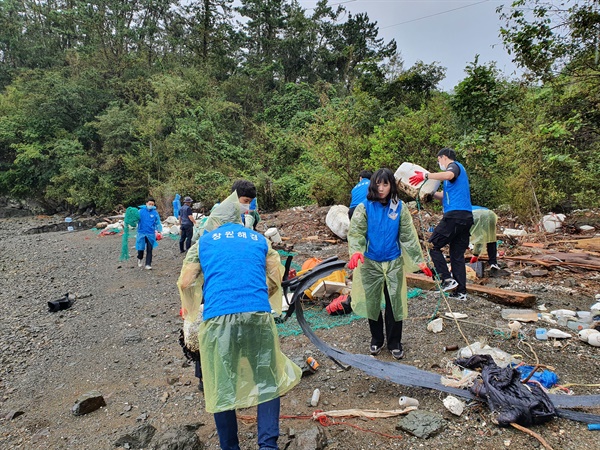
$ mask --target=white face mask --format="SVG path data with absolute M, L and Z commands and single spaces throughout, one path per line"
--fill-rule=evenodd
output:
M 441 163 L 437 163 L 439 164 L 439 168 L 443 171 L 447 170 L 446 169 L 446 166 L 445 166 Z
M 243 213 L 248 213 L 250 205 L 251 204 L 248 204 L 240 203 L 241 211 Z

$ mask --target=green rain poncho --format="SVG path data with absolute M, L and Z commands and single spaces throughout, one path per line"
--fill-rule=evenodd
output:
M 301 379 L 301 370 L 280 351 L 278 334 L 272 315 L 268 313 L 250 312 L 218 316 L 202 322 L 201 313 L 203 275 L 199 258 L 199 240 L 188 252 L 177 284 L 181 295 L 186 345 L 192 349 L 199 348 L 201 357 L 206 405 L 206 411 L 213 413 L 249 407 L 277 398 L 295 386 Z M 282 299 L 281 280 L 284 272 L 278 253 L 269 247 L 266 259 L 267 283 L 271 308 L 280 315 Z M 241 223 L 238 195 L 234 192 L 212 211 L 203 229 L 208 233 L 226 223 Z M 248 338 L 237 341 L 231 336 L 243 336 Z M 231 278 L 244 276 L 238 273 L 232 273 Z M 199 328 L 197 337 L 195 327 Z
M 358 315 L 376 321 L 385 305 L 384 288 L 385 281 L 390 297 L 395 320 L 399 321 L 407 318 L 407 287 L 404 273 L 418 271 L 418 265 L 424 260 L 417 233 L 409 210 L 402 201 L 401 208 L 399 232 L 398 238 L 402 254 L 392 261 L 378 262 L 365 257 L 364 264 L 359 263 L 353 274 L 352 291 L 352 309 Z M 367 226 L 368 220 L 365 206 L 361 203 L 356 208 L 350 223 L 348 234 L 349 254 L 360 252 L 364 254 L 367 248 Z
M 473 246 L 472 254 L 477 256 L 481 255 L 484 249 L 486 249 L 486 244 L 492 242 L 496 242 L 496 235 L 497 215 L 492 211 L 486 208 L 473 206 L 473 216 L 474 224 L 470 230 L 470 242 Z

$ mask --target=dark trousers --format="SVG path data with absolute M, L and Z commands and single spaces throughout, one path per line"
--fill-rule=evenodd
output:
M 193 224 L 190 223 L 189 225 L 182 225 L 180 228 L 181 232 L 181 236 L 179 242 L 180 252 L 188 251 L 191 246 L 191 242 L 193 235 Z M 185 242 L 185 247 L 183 246 Z
M 434 231 L 429 241 L 432 245 L 430 252 L 430 256 L 434 264 L 437 273 L 442 281 L 452 277 L 458 282 L 457 293 L 466 293 L 466 283 L 465 252 L 469 244 L 470 229 L 473 223 L 472 219 L 461 219 L 443 218 Z M 447 245 L 449 246 L 449 251 L 452 276 L 448 269 L 445 257 L 441 249 Z
M 348 215 L 349 219 L 351 219 L 356 208 L 357 207 L 351 207 L 353 208 L 349 208 Z
M 146 246 L 146 261 L 145 263 L 147 266 L 151 266 L 152 260 L 152 251 L 153 249 L 152 244 L 146 236 L 145 240 Z M 144 257 L 144 251 L 142 250 L 138 250 L 138 253 L 137 258 L 141 261 Z
M 201 362 L 200 360 L 196 360 L 195 363 L 195 375 L 201 382 L 202 380 L 202 375 Z
M 486 246 L 488 257 L 488 262 L 490 265 L 495 264 L 497 264 L 497 242 L 495 241 L 493 242 L 487 243 Z
M 277 443 L 279 432 L 280 397 L 258 405 L 257 410 L 258 445 L 260 449 L 278 449 Z M 235 410 L 214 413 L 214 417 L 221 448 L 223 450 L 239 450 L 238 430 L 237 421 Z
M 387 340 L 387 346 L 389 350 L 402 349 L 401 338 L 402 340 L 402 330 L 403 322 L 395 320 L 387 287 L 384 283 L 385 309 L 385 329 L 386 335 L 384 335 L 384 319 L 382 314 L 380 313 L 378 320 L 368 320 L 371 334 L 371 345 L 383 346 L 385 340 Z

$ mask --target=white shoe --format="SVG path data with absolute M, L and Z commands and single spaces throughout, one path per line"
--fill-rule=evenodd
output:
M 465 293 L 451 292 L 448 297 L 452 299 L 463 301 L 466 301 L 467 299 L 467 294 Z
M 139 268 L 143 267 L 143 260 L 141 259 L 137 259 L 137 264 Z
M 498 264 L 491 264 L 490 267 L 490 269 L 500 270 L 500 266 L 499 268 Z
M 442 291 L 449 291 L 455 289 L 458 285 L 457 281 L 452 278 L 448 278 L 442 282 L 441 287 Z
M 150 270 L 153 268 L 149 265 L 146 265 L 145 268 L 146 270 Z

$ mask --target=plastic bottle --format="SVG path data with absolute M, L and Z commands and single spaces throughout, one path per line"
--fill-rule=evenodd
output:
M 269 239 L 272 243 L 278 244 L 282 242 L 282 240 L 277 228 L 270 228 L 265 231 L 264 236 Z
M 313 391 L 313 392 L 311 400 L 311 406 L 316 407 L 318 404 L 320 397 L 320 391 L 318 388 Z
M 575 320 L 569 320 L 567 323 L 567 327 L 572 330 L 577 331 L 581 331 L 581 330 L 589 328 L 590 323 L 581 321 L 582 320 L 573 321 Z

